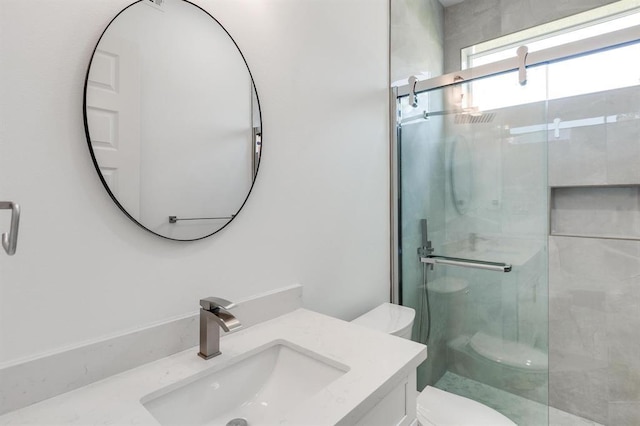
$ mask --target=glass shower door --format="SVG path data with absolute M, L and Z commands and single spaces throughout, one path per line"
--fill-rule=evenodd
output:
M 528 85 L 519 86 L 517 73 L 509 73 L 445 87 L 418 94 L 418 107 L 409 106 L 408 97 L 399 99 L 398 157 L 399 161 L 399 246 L 401 304 L 417 309 L 413 339 L 428 344 L 429 358 L 418 370 L 419 391 L 429 385 L 476 400 L 501 412 L 521 426 L 547 424 L 548 354 L 548 323 L 547 244 L 548 224 L 546 68 L 538 67 L 529 70 Z

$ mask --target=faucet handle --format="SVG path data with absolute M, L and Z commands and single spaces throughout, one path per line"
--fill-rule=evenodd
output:
M 234 303 L 225 299 L 216 297 L 208 297 L 210 298 L 201 299 L 200 302 L 201 307 L 205 310 L 210 311 L 221 308 L 224 309 L 230 309 L 236 306 Z

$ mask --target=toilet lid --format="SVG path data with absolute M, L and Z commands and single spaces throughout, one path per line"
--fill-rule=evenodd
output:
M 390 334 L 398 335 L 412 326 L 416 312 L 412 308 L 388 303 L 383 303 L 372 310 L 353 320 L 352 322 L 368 328 L 375 329 Z
M 517 426 L 515 423 L 500 413 L 476 401 L 466 398 L 429 386 L 427 386 L 420 394 L 417 399 L 417 416 L 418 420 L 422 425 L 431 426 Z

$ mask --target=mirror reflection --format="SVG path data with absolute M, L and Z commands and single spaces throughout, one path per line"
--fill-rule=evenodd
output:
M 140 226 L 162 237 L 179 240 L 200 239 L 217 232 L 235 217 L 249 195 L 259 164 L 261 148 L 261 119 L 257 93 L 245 60 L 232 38 L 216 20 L 200 8 L 184 0 L 142 0 L 124 9 L 109 25 L 98 43 L 90 64 L 85 89 L 85 124 L 92 157 L 106 189 L 121 209 Z
M 451 157 L 450 173 L 452 203 L 459 215 L 466 215 L 470 208 L 473 196 L 473 164 L 470 145 L 467 139 L 462 136 L 458 135 L 453 140 L 451 144 Z

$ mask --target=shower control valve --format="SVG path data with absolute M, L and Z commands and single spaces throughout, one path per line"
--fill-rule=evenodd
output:
M 420 247 L 417 249 L 417 253 L 422 259 L 422 257 L 426 257 L 434 252 L 434 250 L 431 244 L 431 241 L 428 241 L 428 243 L 426 246 Z

